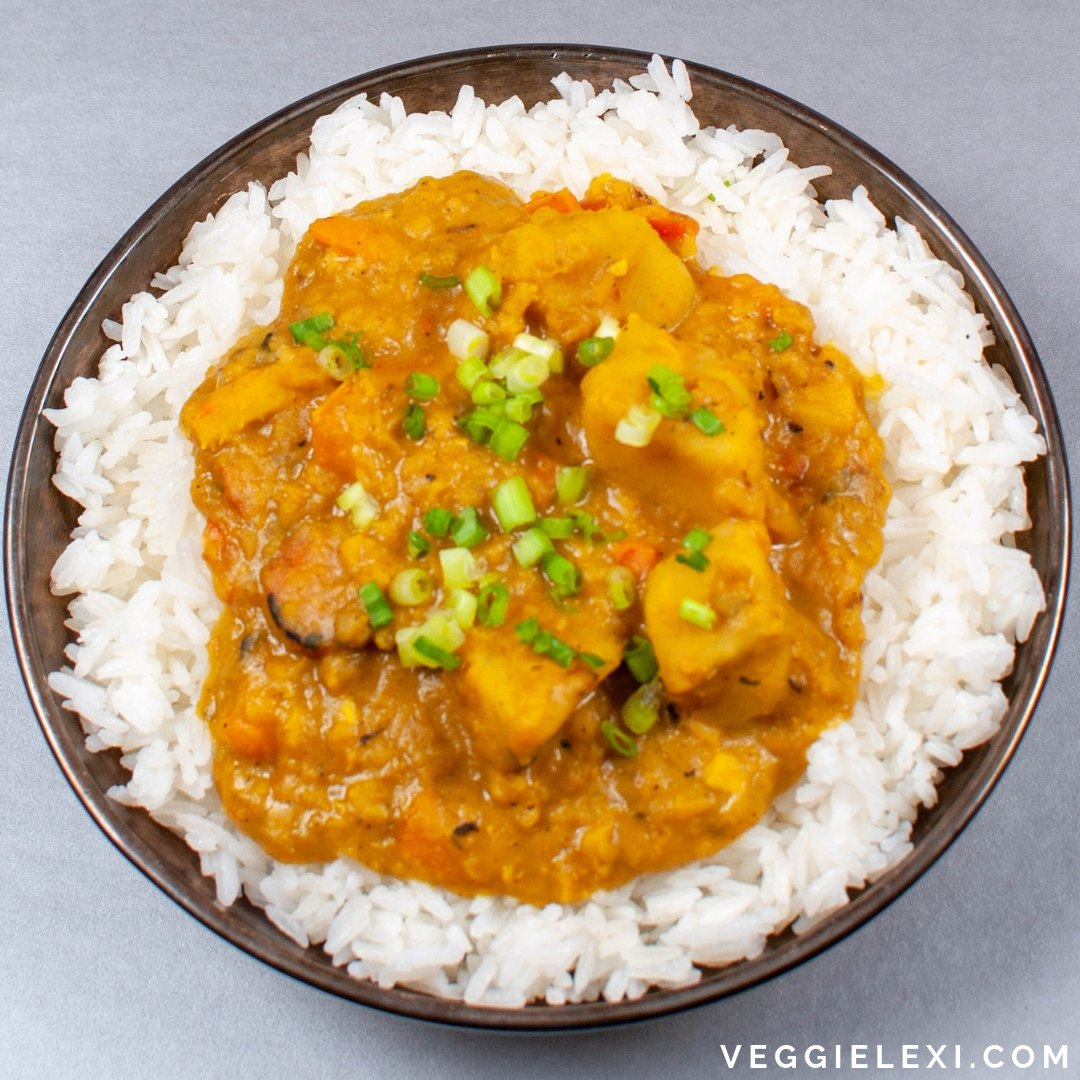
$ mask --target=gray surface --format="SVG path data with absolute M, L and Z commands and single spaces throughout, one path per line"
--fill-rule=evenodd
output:
M 233 134 L 298 97 L 364 70 L 448 49 L 526 41 L 590 42 L 661 51 L 723 68 L 792 95 L 864 137 L 922 183 L 974 239 L 1011 292 L 1044 358 L 1072 450 L 1079 436 L 1076 309 L 1080 290 L 1080 205 L 1075 188 L 1080 137 L 1080 6 L 1072 2 L 771 2 L 615 0 L 607 18 L 577 2 L 407 3 L 201 0 L 186 3 L 2 0 L 0 203 L 1 441 L 9 448 L 30 381 L 50 335 L 86 277 L 135 218 L 181 174 Z M 744 1074 L 751 1042 L 775 1047 L 864 1043 L 885 1045 L 885 1060 L 898 1063 L 900 1043 L 934 1043 L 961 1044 L 965 1075 L 1008 1076 L 1016 1069 L 967 1068 L 989 1043 L 1033 1046 L 1069 1044 L 1071 1070 L 1080 1067 L 1080 862 L 1076 838 L 1080 763 L 1074 720 L 1078 670 L 1075 602 L 1049 687 L 1017 756 L 985 808 L 943 859 L 893 906 L 833 950 L 770 984 L 691 1014 L 608 1033 L 539 1037 L 475 1035 L 393 1018 L 330 998 L 262 966 L 203 929 L 151 885 L 100 834 L 68 788 L 36 726 L 7 643 L 0 652 L 0 846 L 0 1075 L 7 1077 L 571 1077 L 691 1077 Z M 728 1073 L 719 1044 L 744 1045 L 737 1069 Z

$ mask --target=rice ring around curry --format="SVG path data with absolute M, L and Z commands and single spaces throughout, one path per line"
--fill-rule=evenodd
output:
M 402 117 L 399 103 L 352 101 L 315 126 L 312 156 L 269 193 L 281 231 L 257 188 L 233 197 L 212 221 L 193 228 L 179 266 L 156 280 L 164 296 L 138 295 L 127 306 L 95 388 L 80 379 L 54 417 L 64 442 L 57 484 L 87 506 L 75 540 L 53 573 L 56 592 L 84 591 L 71 609 L 81 642 L 52 684 L 85 717 L 91 748 L 121 747 L 134 776 L 118 798 L 145 807 L 193 843 L 227 903 L 243 888 L 280 928 L 304 944 L 318 941 L 354 975 L 498 1006 L 640 995 L 649 985 L 684 986 L 699 977 L 694 964 L 722 964 L 759 951 L 766 935 L 797 918 L 797 929 L 844 902 L 848 885 L 860 885 L 903 856 L 917 805 L 932 802 L 937 770 L 991 734 L 1005 707 L 998 683 L 1043 601 L 1026 555 L 996 541 L 1027 525 L 1019 464 L 1043 448 L 1012 388 L 979 359 L 986 327 L 948 268 L 932 259 L 909 225 L 891 233 L 861 193 L 822 212 L 805 188 L 823 169 L 796 170 L 776 138 L 760 132 L 700 131 L 686 105 L 685 72 L 653 62 L 640 87 L 603 92 L 559 78 L 561 100 L 526 111 L 515 100 L 486 108 L 464 89 L 451 116 Z M 852 720 L 826 732 L 809 751 L 807 777 L 737 841 L 702 863 L 641 879 L 580 904 L 535 908 L 496 896 L 465 900 L 418 883 L 393 882 L 345 858 L 323 866 L 275 865 L 227 824 L 209 787 L 209 743 L 193 708 L 206 669 L 205 636 L 218 611 L 196 551 L 201 524 L 189 503 L 162 524 L 148 489 L 186 489 L 191 452 L 174 431 L 179 405 L 245 328 L 274 320 L 284 265 L 309 222 L 430 175 L 470 167 L 510 182 L 524 197 L 558 177 L 580 196 L 591 179 L 581 146 L 593 147 L 592 174 L 615 172 L 699 223 L 703 262 L 775 282 L 814 311 L 821 346 L 833 338 L 866 373 L 886 380 L 877 420 L 892 489 L 883 560 L 867 579 L 862 691 Z M 965 519 L 965 548 L 952 542 L 959 507 Z M 541 154 L 540 168 L 520 175 L 520 159 Z M 403 176 L 401 160 L 409 151 L 419 176 Z M 655 129 L 661 133 L 651 149 L 633 145 Z M 941 390 L 954 413 L 942 417 Z M 92 395 L 94 419 L 80 406 Z

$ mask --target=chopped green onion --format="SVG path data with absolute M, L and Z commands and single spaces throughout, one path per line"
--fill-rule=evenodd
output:
M 532 419 L 533 409 L 534 404 L 538 403 L 533 400 L 533 395 L 539 395 L 539 400 L 543 401 L 543 396 L 537 391 L 515 394 L 505 404 L 505 415 L 507 419 L 523 424 Z
M 425 622 L 419 626 L 406 627 L 397 631 L 395 636 L 400 662 L 407 667 L 423 666 L 438 667 L 443 666 L 438 659 L 427 653 L 416 649 L 416 644 L 422 636 L 433 646 L 452 654 L 465 640 L 464 631 L 447 613 L 436 612 L 431 614 Z
M 704 571 L 709 564 L 709 559 L 700 551 L 692 551 L 687 555 L 681 554 L 677 554 L 675 558 L 677 562 L 688 566 L 699 573 Z
M 540 631 L 539 620 L 534 616 L 518 623 L 515 629 L 519 641 L 525 644 L 532 644 Z
M 390 583 L 390 597 L 395 603 L 405 606 L 416 606 L 428 600 L 433 592 L 433 580 L 431 574 L 422 569 L 406 569 L 397 573 Z
M 556 492 L 558 501 L 564 503 L 576 503 L 584 493 L 588 485 L 589 473 L 585 467 L 564 466 L 556 468 Z
M 618 338 L 621 332 L 619 321 L 612 316 L 608 315 L 603 317 L 593 337 L 602 338 L 608 338 L 614 341 Z
M 316 362 L 333 378 L 337 381 L 344 381 L 355 369 L 353 362 L 346 349 L 339 342 L 330 342 L 320 349 L 316 357 Z
M 426 428 L 426 418 L 423 410 L 418 404 L 410 404 L 404 410 L 402 426 L 407 436 L 413 440 L 419 440 L 423 438 Z
M 582 588 L 582 578 L 580 570 L 572 563 L 562 556 L 552 552 L 547 552 L 541 559 L 541 568 L 544 574 L 555 588 L 556 595 L 563 598 L 576 594 Z
M 448 328 L 446 341 L 448 349 L 453 356 L 462 361 L 472 358 L 486 359 L 489 343 L 488 334 L 481 328 L 463 319 L 456 319 Z
M 481 314 L 486 318 L 490 318 L 492 314 L 492 305 L 497 308 L 501 300 L 502 290 L 500 281 L 486 265 L 481 265 L 470 273 L 464 283 L 465 290 Z
M 455 588 L 450 590 L 446 602 L 447 612 L 462 630 L 468 629 L 473 623 L 476 617 L 478 604 L 476 596 L 464 589 Z
M 598 546 L 608 542 L 625 538 L 625 531 L 621 530 L 611 533 L 604 532 L 595 522 L 592 516 L 582 511 L 571 510 L 570 515 L 576 526 L 591 545 Z
M 536 520 L 536 512 L 527 486 L 522 476 L 515 476 L 498 485 L 492 495 L 492 504 L 504 532 L 509 532 L 523 525 L 529 524 Z
M 440 508 L 433 508 L 426 512 L 423 518 L 424 529 L 432 536 L 443 538 L 447 536 L 454 516 L 450 511 Z
M 463 426 L 467 434 L 476 442 L 482 445 L 488 444 L 492 434 L 503 420 L 495 406 L 481 406 L 461 417 L 458 422 Z
M 321 350 L 326 344 L 321 335 L 334 326 L 334 320 L 328 312 L 322 312 L 308 318 L 290 324 L 290 330 L 294 339 L 298 343 L 306 344 L 317 351 Z
M 496 627 L 502 624 L 505 620 L 509 604 L 510 595 L 506 586 L 500 583 L 491 583 L 481 587 L 478 597 L 478 617 L 481 624 L 487 627 Z
M 707 196 L 710 201 L 715 203 L 716 201 L 716 195 L 711 193 Z
M 373 628 L 378 629 L 392 622 L 393 614 L 386 597 L 377 582 L 372 581 L 359 588 L 359 596 Z
M 691 393 L 686 389 L 683 377 L 665 365 L 655 364 L 649 368 L 647 379 L 649 385 L 653 392 L 651 399 L 652 408 L 663 415 L 675 419 L 681 419 L 689 415 L 688 407 L 692 399 Z
M 557 342 L 546 339 L 542 339 L 527 333 L 521 333 L 514 339 L 513 346 L 516 350 L 542 358 L 545 362 L 547 373 L 555 374 L 563 371 L 563 360 L 561 351 Z
M 717 619 L 717 613 L 709 605 L 700 603 L 685 597 L 680 604 L 679 613 L 681 618 L 705 630 L 711 630 Z
M 517 394 L 538 389 L 548 378 L 550 374 L 547 360 L 543 357 L 533 354 L 527 354 L 514 362 L 507 373 L 506 380 L 507 389 L 513 394 Z
M 604 666 L 605 662 L 602 657 L 586 652 L 582 652 L 577 655 L 582 661 L 594 669 L 598 669 Z
M 376 500 L 365 489 L 358 480 L 345 489 L 335 502 L 338 507 L 349 514 L 350 520 L 354 528 L 358 530 L 366 528 L 379 514 L 381 508 Z
M 658 665 L 653 648 L 649 639 L 635 634 L 624 648 L 624 662 L 631 673 L 639 683 L 649 683 L 657 677 L 658 671 Z
M 712 539 L 712 534 L 703 529 L 693 529 L 686 535 L 682 541 L 682 545 L 690 551 L 704 551 L 708 546 Z
M 532 567 L 546 554 L 554 552 L 554 547 L 550 539 L 542 529 L 534 527 L 522 534 L 512 546 L 512 551 L 517 562 L 524 568 Z
M 428 288 L 435 289 L 442 289 L 455 287 L 461 284 L 460 278 L 451 275 L 443 277 L 434 276 L 426 272 L 422 272 L 419 277 L 420 284 Z
M 622 707 L 621 714 L 622 721 L 628 729 L 636 734 L 645 734 L 654 726 L 658 718 L 663 696 L 663 686 L 657 678 L 639 687 L 627 700 Z
M 406 377 L 404 389 L 407 396 L 418 401 L 430 401 L 439 393 L 440 385 L 437 379 L 430 374 L 419 372 L 412 372 Z
M 408 538 L 408 553 L 411 558 L 416 559 L 422 557 L 430 552 L 430 543 L 421 533 L 414 531 L 410 531 Z
M 478 356 L 471 356 L 462 361 L 456 369 L 456 377 L 460 384 L 469 390 L 473 390 L 484 380 L 491 378 L 491 374 L 482 358 Z
M 468 507 L 458 515 L 454 517 L 450 527 L 450 535 L 458 547 L 462 548 L 471 549 L 484 540 L 488 534 L 475 507 Z
M 539 526 L 551 539 L 566 539 L 573 535 L 574 527 L 574 519 L 569 517 L 561 518 L 547 518 L 540 521 Z
M 626 610 L 633 604 L 636 593 L 634 577 L 630 570 L 622 566 L 611 569 L 608 576 L 610 597 L 616 610 Z
M 413 642 L 412 647 L 418 655 L 435 662 L 438 666 L 446 670 L 455 670 L 461 663 L 461 658 L 433 643 L 428 637 L 421 635 Z
M 491 361 L 491 373 L 495 379 L 504 379 L 512 366 L 516 361 L 527 355 L 524 351 L 509 346 L 500 350 Z
M 638 755 L 638 748 L 635 742 L 624 732 L 609 721 L 603 721 L 600 726 L 601 733 L 613 750 L 623 756 L 634 757 Z
M 713 412 L 705 406 L 700 406 L 690 414 L 690 420 L 706 435 L 711 437 L 725 431 L 725 426 Z
M 533 643 L 534 652 L 547 656 L 564 668 L 569 668 L 578 655 L 575 649 L 546 631 L 541 631 Z
M 440 549 L 439 558 L 445 585 L 450 589 L 457 588 L 468 589 L 481 577 L 480 570 L 476 560 L 469 549 L 462 547 Z
M 618 421 L 615 432 L 615 439 L 622 444 L 641 449 L 649 444 L 655 431 L 661 420 L 661 414 L 640 405 L 632 405 L 626 416 Z
M 515 461 L 519 452 L 527 440 L 529 435 L 528 430 L 518 423 L 507 419 L 502 419 L 492 432 L 488 447 L 501 457 L 510 462 Z
M 770 348 L 777 352 L 783 352 L 794 343 L 794 338 L 788 332 L 784 331 L 776 338 L 769 342 Z
M 471 396 L 473 402 L 477 405 L 483 406 L 492 405 L 498 402 L 504 401 L 507 395 L 505 390 L 499 383 L 488 380 L 478 382 L 472 389 Z
M 609 356 L 614 348 L 614 340 L 610 337 L 591 337 L 580 342 L 577 348 L 577 358 L 584 367 L 594 367 Z

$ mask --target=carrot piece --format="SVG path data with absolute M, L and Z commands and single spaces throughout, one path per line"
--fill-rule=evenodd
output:
M 611 546 L 612 551 L 618 563 L 632 571 L 635 575 L 640 576 L 644 574 L 660 560 L 660 551 L 653 546 L 640 541 L 630 540 L 614 542 Z
M 662 239 L 680 239 L 688 235 L 692 237 L 696 236 L 699 230 L 699 223 L 691 217 L 671 210 L 658 204 L 654 204 L 639 210 Z
M 575 196 L 566 187 L 555 192 L 536 192 L 525 208 L 531 213 L 543 207 L 549 207 L 559 213 L 567 213 L 582 209 L 581 205 Z

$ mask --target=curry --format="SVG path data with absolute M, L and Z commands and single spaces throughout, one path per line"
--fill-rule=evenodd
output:
M 878 558 L 888 488 L 860 374 L 838 349 L 815 345 L 809 311 L 748 276 L 719 277 L 696 266 L 694 221 L 660 206 L 631 185 L 601 176 L 580 203 L 566 190 L 522 202 L 499 183 L 462 171 L 313 223 L 288 269 L 279 322 L 241 342 L 186 403 L 182 421 L 196 448 L 193 497 L 206 518 L 205 553 L 224 610 L 213 632 L 201 710 L 215 738 L 215 780 L 228 815 L 275 858 L 300 863 L 348 855 L 383 873 L 430 882 L 463 894 L 506 893 L 536 904 L 572 901 L 714 852 L 752 825 L 804 769 L 806 749 L 823 729 L 850 715 L 858 687 L 863 576 Z

